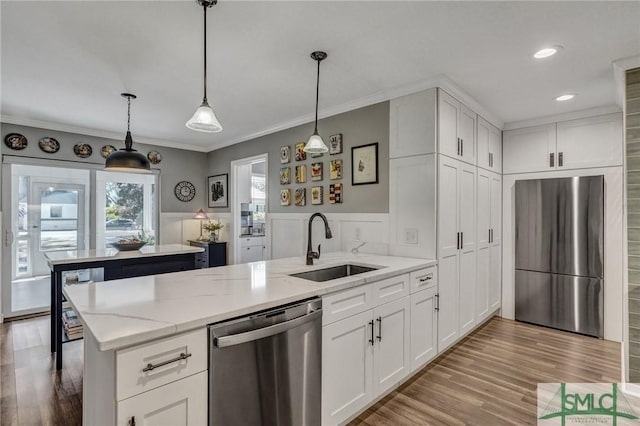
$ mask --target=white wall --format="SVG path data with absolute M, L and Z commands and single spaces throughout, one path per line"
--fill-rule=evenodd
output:
M 604 250 L 605 263 L 604 290 L 604 339 L 622 342 L 623 332 L 623 198 L 624 193 L 623 178 L 623 167 L 610 167 L 607 168 L 558 171 L 522 174 L 503 175 L 503 275 L 502 298 L 502 316 L 514 320 L 515 310 L 514 288 L 515 276 L 515 207 L 514 203 L 515 189 L 515 181 L 520 180 L 554 178 L 577 176 L 585 176 L 604 175 L 605 185 L 604 215 L 605 221 L 604 231 L 605 235 Z

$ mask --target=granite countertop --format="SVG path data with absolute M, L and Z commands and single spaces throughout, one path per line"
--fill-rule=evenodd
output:
M 203 252 L 204 248 L 178 244 L 167 244 L 165 245 L 158 245 L 144 246 L 138 250 L 124 251 L 119 251 L 114 248 L 92 249 L 73 251 L 56 251 L 43 253 L 49 266 L 73 263 L 82 263 L 107 260 L 125 259 L 156 256 L 186 254 Z
M 94 335 L 99 350 L 113 350 L 193 329 L 217 322 L 304 299 L 322 295 L 435 265 L 435 260 L 337 252 L 325 254 L 311 266 L 306 266 L 304 257 L 289 258 L 212 268 L 102 282 L 84 285 L 64 287 L 63 292 L 85 325 L 85 331 Z M 346 263 L 382 267 L 377 270 L 324 282 L 316 282 L 288 276 L 290 274 L 340 265 Z

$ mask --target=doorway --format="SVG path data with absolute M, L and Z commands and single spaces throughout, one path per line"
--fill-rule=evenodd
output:
M 267 260 L 268 252 L 266 246 L 268 228 L 266 227 L 268 208 L 268 153 L 231 162 L 231 199 L 230 208 L 232 216 L 230 238 L 232 243 L 231 256 L 231 262 L 237 264 Z
M 50 305 L 50 270 L 43 254 L 54 251 L 81 250 L 88 247 L 88 198 L 90 174 L 88 170 L 84 170 L 13 164 L 4 164 L 11 171 L 4 176 L 10 181 L 11 192 L 9 208 L 6 212 L 10 230 L 5 237 L 8 244 L 9 254 L 4 262 L 4 267 L 10 266 L 10 285 L 3 296 L 5 316 L 40 312 L 48 309 Z

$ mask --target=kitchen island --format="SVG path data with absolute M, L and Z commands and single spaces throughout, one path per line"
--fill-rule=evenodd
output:
M 187 424 L 207 423 L 207 325 L 314 297 L 340 293 L 353 288 L 366 288 L 370 285 L 401 276 L 407 278 L 400 281 L 408 299 L 411 274 L 433 266 L 436 262 L 431 260 L 348 253 L 327 253 L 314 266 L 306 266 L 304 258 L 291 258 L 119 280 L 65 288 L 64 292 L 85 326 L 85 352 L 83 406 L 84 424 L 127 424 L 133 421 L 141 424 L 147 412 L 160 412 L 179 423 L 188 418 Z M 318 283 L 289 275 L 339 265 L 347 263 L 378 268 L 372 271 Z M 341 316 L 339 312 L 330 310 L 330 303 L 326 303 L 325 315 Z M 432 272 L 429 277 L 416 279 L 416 283 L 429 283 L 433 276 Z M 366 302 L 369 307 L 374 307 L 370 290 Z M 380 290 L 375 297 L 385 298 L 384 290 Z M 142 371 L 151 365 L 155 368 Z
M 44 256 L 51 271 L 51 352 L 56 354 L 56 366 L 58 370 L 62 369 L 62 344 L 75 339 L 68 339 L 63 330 L 62 319 L 63 290 L 64 285 L 62 276 L 63 272 L 87 269 L 101 269 L 99 281 L 106 281 L 124 278 L 195 269 L 195 255 L 203 251 L 203 248 L 177 244 L 143 246 L 140 250 L 120 251 L 113 248 L 45 252 Z

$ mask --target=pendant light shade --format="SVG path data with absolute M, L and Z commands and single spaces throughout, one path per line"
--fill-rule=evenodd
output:
M 135 95 L 127 93 L 122 93 L 121 96 L 127 98 L 128 107 L 127 120 L 127 132 L 125 138 L 125 148 L 119 150 L 112 153 L 106 158 L 105 169 L 111 171 L 115 171 L 137 173 L 151 173 L 149 160 L 142 154 L 132 148 L 133 142 L 130 130 L 130 119 L 131 99 L 137 99 Z
M 328 149 L 324 142 L 318 133 L 318 112 L 319 88 L 320 62 L 327 58 L 327 53 L 320 51 L 315 51 L 311 53 L 311 58 L 317 62 L 317 81 L 316 94 L 315 117 L 315 128 L 314 132 L 306 144 L 305 143 L 304 151 L 312 154 L 328 152 Z
M 211 133 L 216 133 L 222 131 L 222 127 L 217 118 L 207 99 L 207 49 L 206 45 L 207 37 L 206 33 L 207 29 L 207 24 L 206 20 L 207 14 L 207 9 L 217 3 L 217 0 L 196 0 L 196 3 L 203 7 L 204 23 L 204 74 L 203 83 L 204 93 L 202 102 L 193 115 L 186 123 L 186 127 L 192 130 Z

